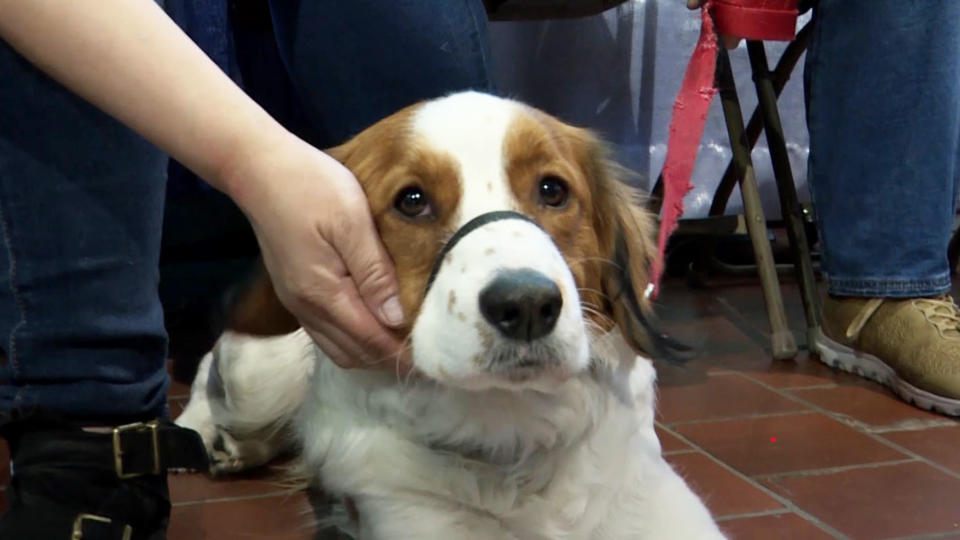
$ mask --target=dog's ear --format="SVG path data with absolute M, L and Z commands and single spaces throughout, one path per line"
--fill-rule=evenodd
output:
M 257 336 L 270 336 L 290 333 L 298 329 L 300 325 L 296 318 L 283 306 L 276 294 L 269 275 L 261 260 L 256 265 L 248 277 L 232 289 L 227 295 L 225 308 L 226 316 L 226 329 L 239 333 Z
M 590 185 L 592 196 L 593 226 L 596 232 L 601 263 L 597 270 L 600 274 L 603 313 L 617 325 L 626 341 L 637 353 L 656 356 L 667 359 L 676 359 L 676 353 L 688 350 L 685 346 L 671 339 L 656 328 L 650 301 L 646 294 L 650 281 L 651 266 L 656 255 L 654 216 L 645 208 L 640 192 L 627 183 L 631 173 L 612 159 L 608 145 L 588 130 L 570 127 L 567 132 L 572 141 L 576 158 Z

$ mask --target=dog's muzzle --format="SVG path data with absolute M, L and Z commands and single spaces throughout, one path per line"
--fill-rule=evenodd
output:
M 551 333 L 558 321 L 563 303 L 562 294 L 557 284 L 543 273 L 532 268 L 501 269 L 494 278 L 484 287 L 479 296 L 479 309 L 484 319 L 506 339 L 518 342 L 531 342 Z M 426 286 L 428 292 L 445 258 L 458 242 L 472 232 L 488 224 L 508 219 L 522 220 L 540 228 L 537 223 L 525 215 L 511 211 L 496 211 L 479 215 L 468 222 L 455 232 L 441 250 L 434 264 Z
M 539 224 L 527 216 L 513 211 L 494 211 L 478 215 L 469 221 L 457 230 L 444 245 L 437 257 L 435 261 L 425 287 L 425 292 L 429 292 L 443 262 L 446 257 L 459 241 L 472 232 L 488 224 L 508 219 L 516 219 L 530 223 L 540 228 Z

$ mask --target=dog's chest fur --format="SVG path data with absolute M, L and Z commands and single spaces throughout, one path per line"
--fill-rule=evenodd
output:
M 336 495 L 350 495 L 367 514 L 374 514 L 364 500 L 410 498 L 410 506 L 435 504 L 444 512 L 487 516 L 520 538 L 605 538 L 601 529 L 615 526 L 615 516 L 634 496 L 626 483 L 638 480 L 635 468 L 648 468 L 659 459 L 660 448 L 652 427 L 654 370 L 647 360 L 639 358 L 620 363 L 616 374 L 598 363 L 590 373 L 570 380 L 555 394 L 510 391 L 473 393 L 414 381 L 400 386 L 391 374 L 341 370 L 324 361 L 301 412 L 299 424 L 306 463 L 312 473 L 319 473 L 325 489 Z M 623 538 L 626 523 L 611 529 Z

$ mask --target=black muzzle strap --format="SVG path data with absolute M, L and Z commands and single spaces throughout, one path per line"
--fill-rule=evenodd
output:
M 485 225 L 498 221 L 509 219 L 516 219 L 528 222 L 538 227 L 541 227 L 534 220 L 523 214 L 513 211 L 494 211 L 481 214 L 470 220 L 456 231 L 443 246 L 435 261 L 424 290 L 428 292 L 438 273 L 442 263 L 447 255 L 459 241 L 471 232 Z

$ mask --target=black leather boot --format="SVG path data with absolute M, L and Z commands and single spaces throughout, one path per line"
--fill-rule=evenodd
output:
M 11 508 L 0 520 L 0 538 L 7 540 L 158 540 L 165 538 L 170 512 L 167 472 L 171 468 L 208 471 L 207 455 L 198 433 L 163 420 L 100 428 L 74 427 L 60 420 L 32 418 L 3 425 L 0 433 L 9 443 L 12 461 L 12 479 L 6 492 Z

